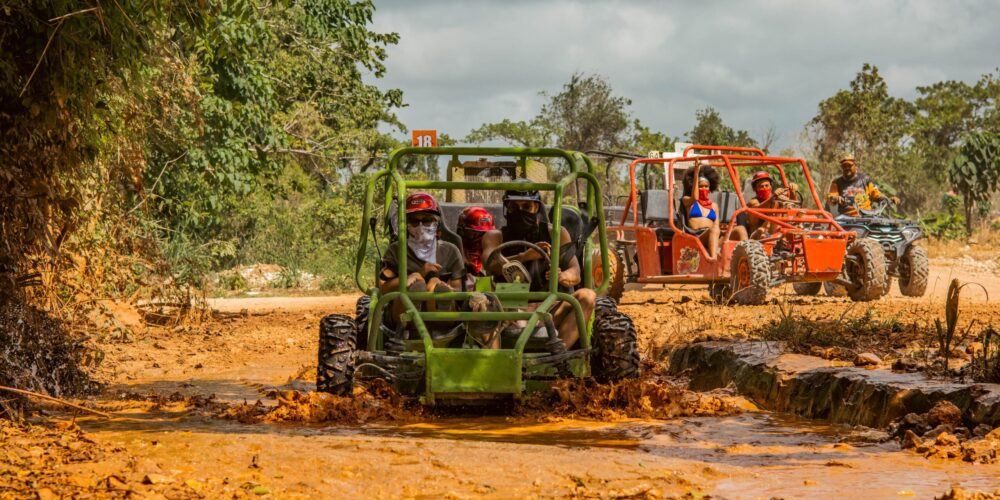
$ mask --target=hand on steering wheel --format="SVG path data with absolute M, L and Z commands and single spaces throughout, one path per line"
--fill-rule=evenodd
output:
M 525 282 L 530 282 L 531 278 L 523 264 L 518 261 L 509 259 L 502 254 L 502 250 L 508 248 L 522 246 L 534 251 L 543 257 L 537 260 L 544 262 L 544 266 L 543 270 L 547 272 L 550 267 L 550 263 L 548 259 L 550 244 L 545 243 L 544 249 L 541 245 L 522 240 L 512 240 L 498 245 L 492 252 L 484 264 L 484 269 L 491 269 L 495 264 L 495 259 L 501 259 L 502 265 L 502 275 L 509 281 L 515 281 L 514 278 L 519 276 L 523 278 Z
M 778 188 L 784 191 L 780 194 L 775 193 L 775 202 L 785 208 L 800 208 L 803 203 L 802 195 L 797 191 L 788 191 L 787 188 Z M 791 193 L 792 197 L 786 196 Z

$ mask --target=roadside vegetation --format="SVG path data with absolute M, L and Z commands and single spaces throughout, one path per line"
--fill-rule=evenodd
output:
M 139 3 L 96 4 L 75 0 L 20 1 L 4 4 L 0 42 L 0 128 L 5 132 L 0 148 L 0 305 L 6 322 L 28 327 L 0 330 L 0 344 L 10 351 L 0 366 L 0 382 L 53 393 L 87 384 L 20 380 L 15 374 L 30 372 L 32 342 L 45 332 L 59 345 L 51 366 L 73 367 L 100 361 L 85 349 L 90 337 L 129 342 L 133 334 L 118 319 L 115 303 L 154 304 L 153 318 L 169 306 L 183 311 L 210 293 L 242 293 L 252 288 L 240 270 L 255 265 L 277 266 L 264 288 L 350 290 L 364 182 L 409 129 L 394 114 L 405 102 L 402 91 L 378 85 L 391 46 L 401 43 L 397 34 L 372 31 L 375 6 L 371 1 L 212 1 L 149 6 Z M 973 83 L 945 81 L 918 88 L 913 102 L 891 96 L 877 67 L 866 64 L 846 88 L 819 103 L 816 116 L 805 126 L 799 152 L 817 167 L 820 189 L 836 174 L 835 154 L 852 150 L 865 171 L 902 199 L 901 214 L 920 219 L 934 240 L 995 239 L 1000 121 L 1000 79 L 992 72 Z M 616 92 L 603 75 L 576 73 L 557 91 L 543 90 L 544 102 L 534 118 L 518 121 L 500 117 L 471 131 L 442 133 L 439 144 L 503 142 L 514 145 L 645 152 L 671 150 L 677 140 L 773 148 L 777 131 L 767 126 L 760 136 L 727 125 L 719 112 L 709 106 L 696 112 L 691 130 L 677 135 L 651 129 L 634 115 L 630 98 Z M 404 166 L 413 176 L 436 177 L 443 172 L 432 162 Z M 612 181 L 611 192 L 624 189 L 623 177 Z

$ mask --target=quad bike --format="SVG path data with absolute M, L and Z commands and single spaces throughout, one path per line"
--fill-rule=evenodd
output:
M 594 254 L 607 266 L 608 254 L 601 194 L 590 159 L 580 153 L 551 149 L 483 148 L 404 148 L 392 151 L 386 168 L 374 174 L 368 182 L 354 280 L 365 294 L 359 299 L 355 317 L 332 313 L 320 321 L 317 390 L 342 395 L 350 395 L 356 378 L 381 378 L 391 383 L 401 394 L 419 397 L 424 404 L 471 404 L 519 398 L 527 391 L 543 388 L 554 379 L 576 377 L 612 381 L 639 377 L 639 362 L 634 325 L 613 300 L 599 296 L 608 288 L 607 279 L 595 286 L 590 271 Z M 547 291 L 531 291 L 522 266 L 514 261 L 505 263 L 503 277 L 479 277 L 471 290 L 449 292 L 416 292 L 407 290 L 403 279 L 398 290 L 382 294 L 367 277 L 379 278 L 380 264 L 366 261 L 369 235 L 378 247 L 379 225 L 399 244 L 397 276 L 406 276 L 406 231 L 395 231 L 393 221 L 406 220 L 402 201 L 410 190 L 539 190 L 553 193 L 551 250 L 546 261 L 550 269 L 557 269 L 561 251 L 568 251 L 568 245 L 560 245 L 560 226 L 564 224 L 562 205 L 567 186 L 578 181 L 587 188 L 576 191 L 586 198 L 577 201 L 585 215 L 587 206 L 596 207 L 595 215 L 585 217 L 598 235 L 580 234 L 574 243 L 582 247 L 583 286 L 598 292 L 596 311 L 589 321 L 575 296 L 558 289 L 557 273 L 552 273 Z M 404 179 L 400 162 L 418 155 L 513 157 L 522 162 L 538 157 L 566 161 L 570 172 L 557 182 L 477 182 Z M 560 302 L 571 304 L 580 335 L 579 342 L 567 348 L 556 332 L 552 314 Z M 428 312 L 417 306 L 428 300 L 456 304 L 455 310 Z M 454 241 L 454 221 L 441 220 L 439 238 Z M 406 311 L 398 318 L 391 318 L 389 303 L 402 300 Z M 501 247 L 520 246 L 542 251 L 531 241 L 507 241 Z M 498 335 L 501 347 L 494 348 L 482 338 Z M 376 198 L 385 195 L 376 208 Z
M 893 278 L 897 278 L 899 291 L 903 296 L 916 297 L 924 296 L 929 280 L 929 264 L 926 249 L 916 244 L 924 235 L 917 221 L 898 219 L 885 214 L 891 204 L 887 198 L 872 200 L 870 209 L 863 208 L 858 198 L 865 195 L 858 195 L 853 199 L 849 199 L 858 215 L 838 214 L 834 218 L 842 227 L 879 243 L 883 249 L 886 260 L 885 265 L 889 280 L 884 292 L 888 293 Z M 846 295 L 846 290 L 840 285 L 832 282 L 825 285 L 826 293 L 831 296 Z M 805 291 L 815 294 L 819 289 Z
M 609 275 L 614 299 L 626 282 L 657 284 L 706 284 L 712 298 L 720 303 L 763 304 L 771 288 L 786 283 L 818 290 L 825 281 L 843 285 L 853 301 L 872 301 L 881 297 L 887 285 L 884 250 L 876 241 L 843 229 L 828 211 L 803 206 L 810 201 L 813 207 L 821 207 L 808 167 L 803 159 L 767 156 L 757 148 L 693 145 L 685 149 L 682 157 L 634 159 L 629 165 L 630 193 L 624 206 L 609 208 L 621 214 L 620 219 L 609 227 L 613 250 L 611 266 L 594 270 L 598 276 Z M 712 260 L 697 232 L 688 227 L 681 200 L 681 187 L 674 181 L 697 161 L 722 169 L 722 179 L 727 180 L 731 191 L 715 191 L 711 196 L 719 210 L 721 248 L 717 258 Z M 784 199 L 771 208 L 749 207 L 740 174 L 749 170 L 771 170 L 784 187 L 791 185 L 786 170 L 794 170 L 807 189 L 806 196 Z M 734 231 L 750 217 L 757 218 L 766 229 L 758 238 L 739 241 L 730 238 Z M 654 167 L 663 168 L 663 181 L 650 185 L 649 170 Z M 694 155 L 697 150 L 710 152 L 705 155 Z

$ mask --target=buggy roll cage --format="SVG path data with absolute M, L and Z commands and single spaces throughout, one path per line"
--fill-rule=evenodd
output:
M 546 148 L 404 147 L 391 151 L 386 167 L 376 173 L 368 180 L 358 248 L 355 265 L 355 282 L 359 289 L 373 297 L 372 327 L 368 333 L 370 346 L 375 346 L 384 307 L 393 300 L 401 300 L 407 309 L 400 319 L 404 323 L 412 321 L 422 340 L 426 352 L 433 350 L 432 338 L 424 322 L 499 321 L 528 320 L 515 346 L 516 353 L 522 353 L 531 333 L 539 322 L 550 323 L 553 319 L 550 310 L 559 299 L 572 305 L 581 336 L 580 341 L 584 349 L 590 349 L 590 331 L 580 305 L 573 295 L 558 291 L 558 273 L 550 273 L 548 291 L 532 292 L 496 291 L 497 298 L 515 301 L 542 301 L 535 311 L 470 312 L 466 311 L 433 312 L 419 311 L 413 302 L 430 300 L 459 301 L 470 298 L 475 291 L 438 293 L 407 291 L 404 279 L 400 279 L 398 290 L 379 296 L 378 288 L 366 289 L 361 280 L 361 274 L 366 260 L 369 231 L 377 227 L 377 219 L 371 214 L 380 181 L 386 194 L 382 213 L 388 215 L 393 198 L 404 201 L 408 189 L 525 190 L 550 191 L 554 193 L 551 237 L 550 264 L 559 262 L 561 247 L 561 212 L 564 192 L 569 185 L 582 178 L 587 184 L 586 205 L 593 208 L 591 216 L 602 222 L 596 225 L 603 269 L 609 268 L 606 227 L 603 221 L 603 201 L 592 161 L 585 155 L 578 152 Z M 571 171 L 557 182 L 534 182 L 530 183 L 418 180 L 405 180 L 399 169 L 400 159 L 409 155 L 514 157 L 525 164 L 530 157 L 564 159 Z M 582 266 L 583 287 L 594 289 L 591 267 L 593 238 L 585 238 Z M 407 231 L 398 231 L 398 277 L 407 276 Z M 398 221 L 405 221 L 405 203 L 399 202 L 396 206 Z M 605 293 L 611 277 L 605 276 L 596 291 L 598 295 Z M 372 274 L 377 284 L 379 269 L 377 264 Z
M 642 158 L 633 160 L 629 165 L 630 192 L 619 226 L 626 226 L 631 211 L 633 226 L 640 226 L 638 211 L 638 193 L 635 172 L 637 166 L 659 164 L 668 166 L 665 172 L 667 187 L 671 195 L 668 199 L 673 200 L 675 166 L 679 163 L 700 161 L 710 166 L 724 168 L 730 175 L 740 206 L 733 214 L 724 238 L 728 239 L 736 225 L 735 220 L 741 214 L 746 213 L 778 226 L 780 231 L 762 241 L 771 241 L 781 237 L 781 232 L 802 234 L 807 233 L 829 237 L 844 237 L 845 232 L 828 211 L 820 209 L 793 208 L 795 209 L 749 207 L 744 197 L 741 180 L 736 168 L 745 167 L 774 167 L 778 172 L 784 186 L 790 185 L 783 165 L 796 164 L 800 165 L 816 207 L 823 207 L 804 159 L 778 156 L 767 156 L 758 148 L 719 146 L 693 145 L 685 148 L 682 158 Z M 668 218 L 670 227 L 675 231 L 683 232 L 675 225 L 675 205 L 670 201 L 668 205 Z M 719 151 L 719 154 L 689 156 L 690 152 L 697 150 Z M 804 229 L 793 224 L 810 224 L 813 228 L 826 226 L 828 230 Z M 726 154 L 725 151 L 731 151 L 739 154 Z

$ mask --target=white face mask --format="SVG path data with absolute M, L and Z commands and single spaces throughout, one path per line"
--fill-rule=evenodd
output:
M 421 225 L 414 226 L 407 224 L 407 231 L 408 235 L 407 242 L 409 248 L 414 251 L 415 255 L 420 259 L 426 262 L 436 263 L 436 247 L 438 223 L 435 222 L 430 225 Z

